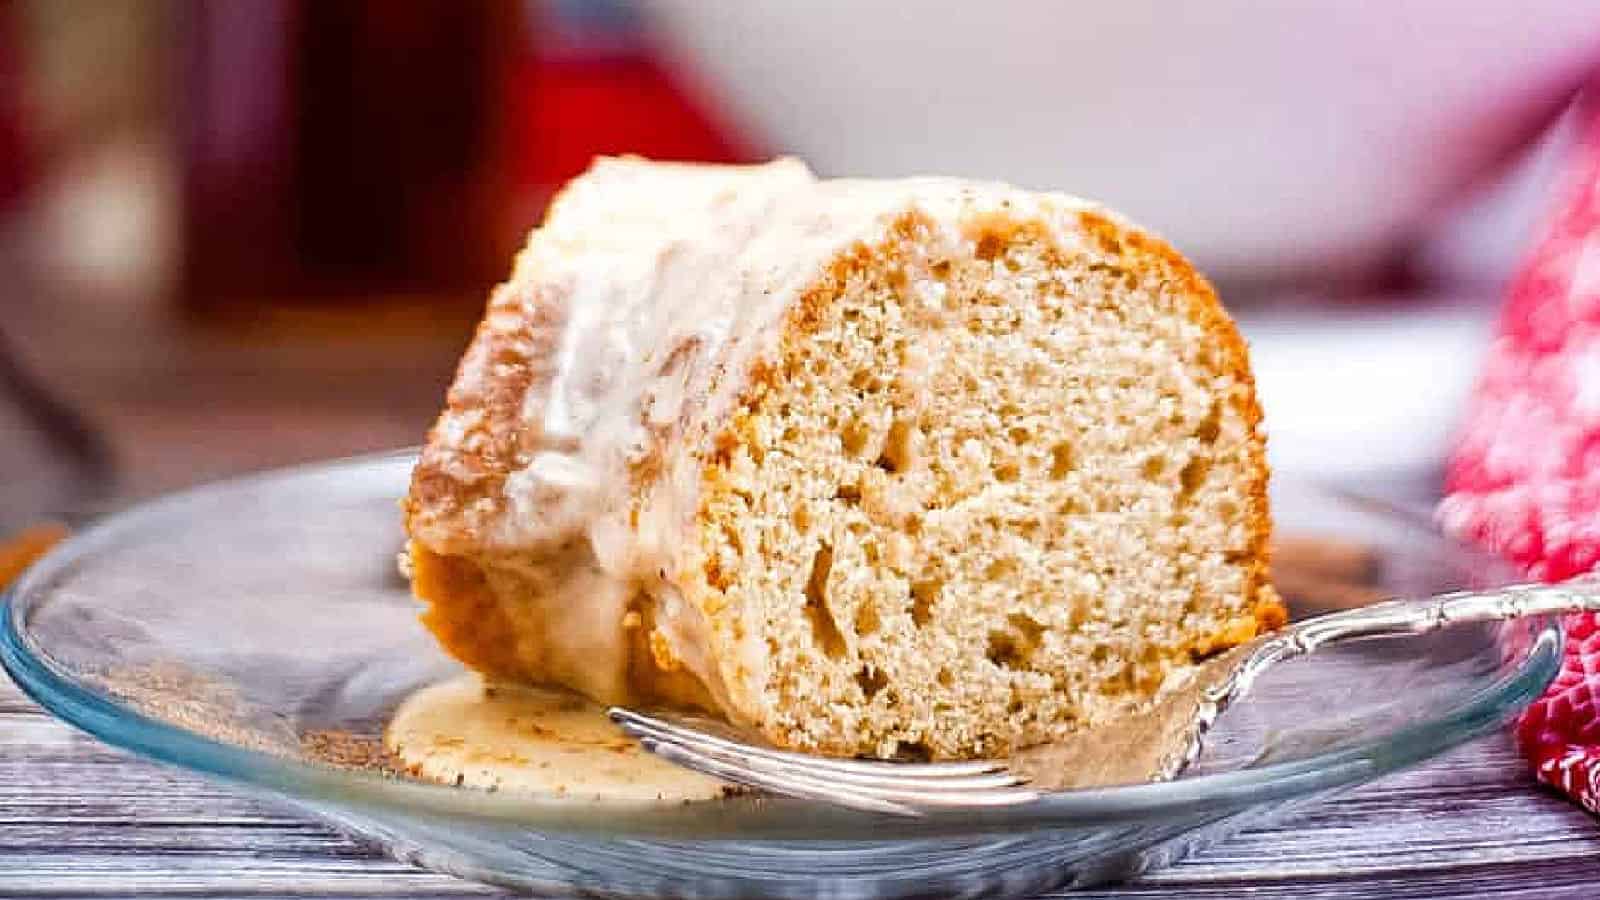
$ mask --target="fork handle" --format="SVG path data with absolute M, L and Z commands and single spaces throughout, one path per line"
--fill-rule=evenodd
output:
M 1582 612 L 1600 612 L 1600 576 L 1586 575 L 1556 585 L 1522 584 L 1485 591 L 1458 591 L 1421 599 L 1398 599 L 1306 619 L 1259 639 L 1223 680 L 1204 689 L 1193 719 L 1195 729 L 1188 746 L 1165 764 L 1161 779 L 1172 778 L 1193 763 L 1203 750 L 1204 739 L 1220 715 L 1248 693 L 1256 678 L 1277 663 L 1312 653 L 1323 645 L 1369 638 L 1425 634 L 1455 625 L 1509 620 L 1534 615 L 1559 615 Z
M 1301 621 L 1262 639 L 1226 680 L 1210 689 L 1208 699 L 1222 705 L 1244 693 L 1260 672 L 1280 661 L 1308 654 L 1327 644 L 1369 638 L 1423 634 L 1460 624 L 1502 621 L 1537 615 L 1560 615 L 1583 612 L 1600 612 L 1600 576 L 1586 575 L 1558 584 L 1521 584 L 1485 591 L 1458 591 L 1421 599 L 1396 599 L 1356 609 L 1332 613 Z

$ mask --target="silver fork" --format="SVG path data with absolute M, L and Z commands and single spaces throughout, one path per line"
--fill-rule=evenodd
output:
M 1247 695 L 1256 678 L 1277 663 L 1313 653 L 1322 646 L 1359 639 L 1423 634 L 1453 625 L 1600 610 L 1600 580 L 1588 576 L 1558 585 L 1519 585 L 1487 592 L 1457 592 L 1420 600 L 1396 600 L 1304 620 L 1234 650 L 1202 672 L 1183 689 L 1170 691 L 1141 713 L 1006 760 L 918 763 L 831 758 L 772 749 L 714 733 L 691 718 L 668 713 L 653 715 L 614 706 L 607 715 L 648 750 L 679 765 L 736 784 L 776 794 L 872 812 L 918 817 L 937 810 L 1009 806 L 1037 801 L 1051 789 L 1138 783 L 1172 779 L 1199 757 L 1204 736 L 1221 713 Z M 1062 778 L 1059 768 L 1077 765 L 1094 770 Z M 1117 738 L 1108 740 L 1106 728 L 1118 728 Z M 1147 748 L 1147 752 L 1126 752 L 1129 747 Z

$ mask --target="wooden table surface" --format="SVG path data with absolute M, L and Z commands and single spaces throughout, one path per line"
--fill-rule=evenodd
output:
M 147 898 L 212 896 L 427 897 L 500 894 L 496 890 L 413 868 L 302 816 L 256 802 L 200 777 L 132 758 L 58 723 L 0 680 L 0 897 L 90 896 Z M 1600 895 L 1600 821 L 1533 785 L 1502 738 L 1490 738 L 1422 767 L 1313 808 L 1275 829 L 1246 832 L 1192 859 L 1127 885 L 1069 895 L 1082 898 L 1293 898 L 1297 900 L 1397 900 L 1401 898 L 1592 898 Z

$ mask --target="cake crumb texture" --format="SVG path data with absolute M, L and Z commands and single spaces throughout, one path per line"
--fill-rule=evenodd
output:
M 673 184 L 685 221 L 650 219 L 633 242 L 603 239 L 639 273 L 603 323 L 564 277 L 560 254 L 585 255 L 582 210 L 558 208 L 498 293 L 421 461 L 407 506 L 417 594 L 431 604 L 426 621 L 453 654 L 496 676 L 565 684 L 604 702 L 668 702 L 713 710 L 785 747 L 835 754 L 936 759 L 996 755 L 1081 729 L 1134 708 L 1191 674 L 1197 661 L 1283 623 L 1284 611 L 1269 583 L 1267 469 L 1245 346 L 1207 283 L 1168 245 L 1100 208 L 1074 198 L 943 179 L 872 182 L 817 181 L 788 163 L 779 172 L 695 170 L 698 189 L 676 182 L 679 168 L 625 161 Z M 609 326 L 632 342 L 567 445 L 549 436 L 550 408 L 575 365 L 558 348 Z M 685 325 L 637 323 L 681 301 Z M 509 353 L 504 334 L 543 335 Z M 722 329 L 694 328 L 705 315 L 722 315 Z

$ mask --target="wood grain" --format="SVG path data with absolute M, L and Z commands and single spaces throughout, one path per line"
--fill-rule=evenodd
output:
M 139 761 L 77 733 L 46 716 L 5 681 L 0 683 L 0 897 L 92 896 L 147 897 L 445 897 L 497 895 L 497 891 L 398 863 L 328 828 L 181 771 Z M 1298 900 L 1398 900 L 1402 898 L 1589 898 L 1600 895 L 1600 822 L 1532 784 L 1504 739 L 1481 741 L 1434 763 L 1305 811 L 1278 829 L 1247 832 L 1196 858 L 1122 886 L 1070 895 L 1076 898 L 1294 898 Z

